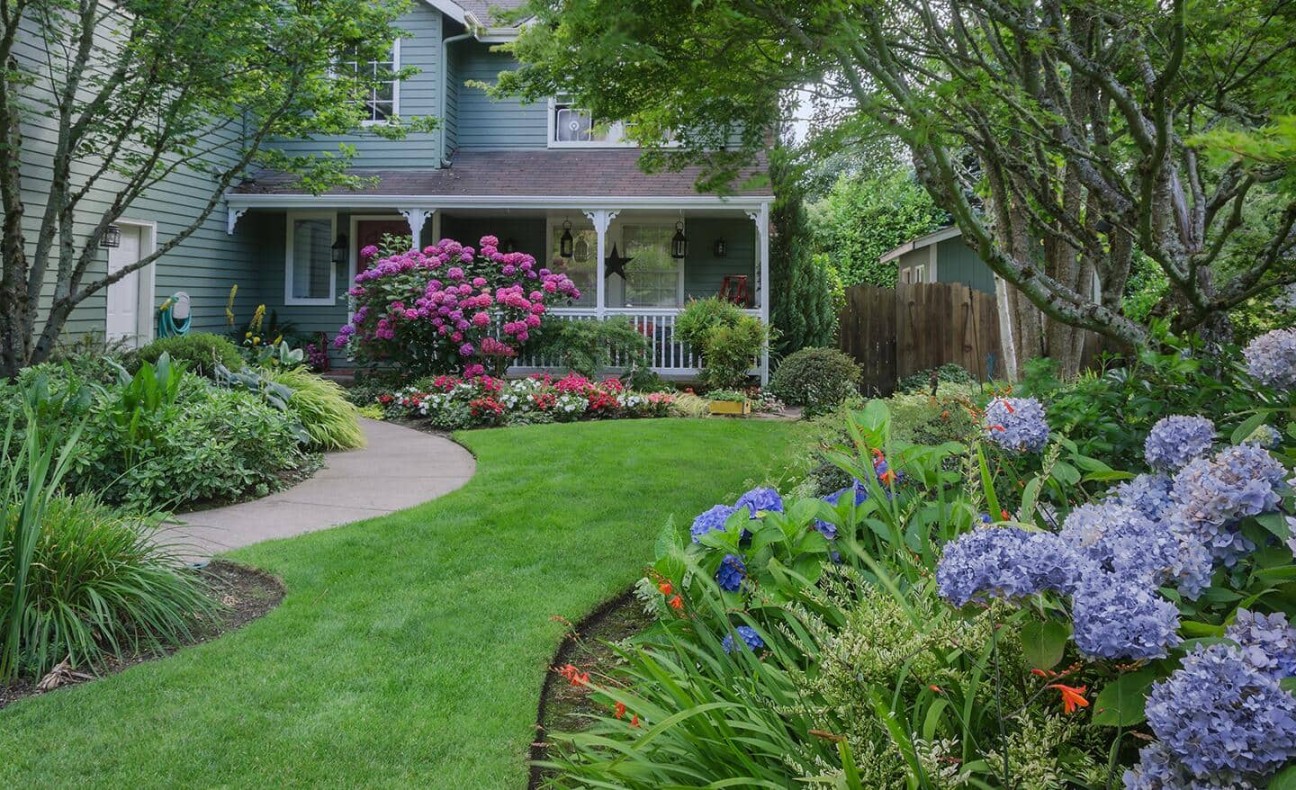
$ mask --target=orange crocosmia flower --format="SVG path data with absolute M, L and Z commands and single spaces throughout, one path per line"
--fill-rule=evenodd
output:
M 1010 403 L 1005 398 L 1002 402 L 1009 414 L 1015 413 L 1015 410 Z
M 638 715 L 634 714 L 630 723 L 630 727 L 638 728 L 640 725 L 640 721 Z
M 673 609 L 680 610 L 684 608 L 684 603 L 680 596 L 676 595 L 671 598 L 668 603 Z
M 1005 509 L 1001 509 L 1001 515 L 1002 519 L 1006 521 L 1011 518 L 1010 513 Z
M 1071 714 L 1079 707 L 1087 707 L 1091 704 L 1084 696 L 1087 690 L 1086 686 L 1073 687 L 1062 684 L 1049 684 L 1046 688 L 1054 688 L 1060 691 L 1065 714 Z
M 589 673 L 580 671 L 577 667 L 569 663 L 557 671 L 574 686 L 583 686 L 589 684 Z
M 626 706 L 623 702 L 619 701 L 615 703 L 614 712 L 615 718 L 620 719 L 624 718 L 626 711 Z
M 938 686 L 934 684 L 928 685 L 928 689 L 936 693 L 943 693 L 943 689 Z
M 658 586 L 659 591 L 664 595 L 669 595 L 673 592 L 673 588 L 672 584 L 668 581 L 662 581 Z

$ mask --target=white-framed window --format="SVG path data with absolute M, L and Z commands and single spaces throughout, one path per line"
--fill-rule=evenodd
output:
M 595 307 L 597 299 L 597 233 L 592 227 L 575 225 L 571 230 L 574 242 L 572 258 L 564 258 L 560 255 L 561 240 L 564 230 L 562 221 L 550 221 L 550 269 L 564 274 L 570 278 L 581 292 L 581 297 L 570 305 L 562 306 L 583 307 Z
M 336 238 L 336 214 L 329 212 L 294 212 L 287 215 L 287 223 L 285 285 L 285 305 L 333 305 L 336 300 L 336 280 L 332 255 L 332 246 Z
M 624 139 L 626 126 L 620 121 L 608 123 L 597 122 L 588 111 L 580 109 L 564 99 L 551 99 L 549 107 L 549 147 L 605 147 L 628 146 L 634 144 Z
M 633 259 L 626 267 L 622 300 L 626 307 L 682 307 L 684 299 L 684 260 L 671 257 L 671 240 L 676 231 L 674 222 L 667 224 L 626 224 L 621 227 L 621 254 Z
M 900 281 L 907 284 L 922 284 L 925 280 L 926 267 L 922 265 L 903 268 L 900 273 Z
M 381 61 L 377 60 L 359 61 L 353 52 L 340 58 L 335 68 L 340 73 L 351 74 L 366 80 L 373 80 L 368 89 L 354 99 L 364 110 L 363 125 L 387 124 L 393 116 L 399 116 L 400 85 L 394 74 L 400 70 L 400 40 L 396 39 L 393 44 L 389 60 Z

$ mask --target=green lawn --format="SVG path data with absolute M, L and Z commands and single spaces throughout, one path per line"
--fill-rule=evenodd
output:
M 796 452 L 796 426 L 777 422 L 656 420 L 525 427 L 468 433 L 461 437 L 480 460 L 476 476 L 465 488 L 436 501 L 380 519 L 238 551 L 232 557 L 282 576 L 289 592 L 281 608 L 236 633 L 95 683 L 18 703 L 0 712 L 0 787 L 341 787 L 522 788 L 542 674 L 563 632 L 553 615 L 576 619 L 638 578 L 661 524 L 672 515 L 679 521 L 782 471 Z

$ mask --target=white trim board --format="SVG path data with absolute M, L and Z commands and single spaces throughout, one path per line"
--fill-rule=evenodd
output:
M 498 196 L 396 195 L 345 194 L 315 196 L 307 194 L 252 194 L 227 192 L 225 198 L 230 212 L 241 212 L 250 208 L 329 209 L 394 209 L 400 206 L 419 206 L 441 210 L 529 208 L 578 211 L 599 209 L 624 210 L 640 208 L 702 210 L 757 210 L 773 201 L 773 196 L 752 196 L 732 197 L 691 195 L 687 196 Z

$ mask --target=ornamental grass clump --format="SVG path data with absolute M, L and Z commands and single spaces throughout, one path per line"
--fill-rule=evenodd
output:
M 501 253 L 496 237 L 483 236 L 478 250 L 447 239 L 420 251 L 414 250 L 379 260 L 357 276 L 349 294 L 355 311 L 352 320 L 341 328 L 334 343 L 362 363 L 392 362 L 410 376 L 461 373 L 468 377 L 502 374 L 512 359 L 540 336 L 546 315 L 554 305 L 580 298 L 580 292 L 567 276 L 539 266 L 532 256 L 519 252 Z M 367 247 L 361 254 L 366 260 L 377 255 L 377 248 Z

